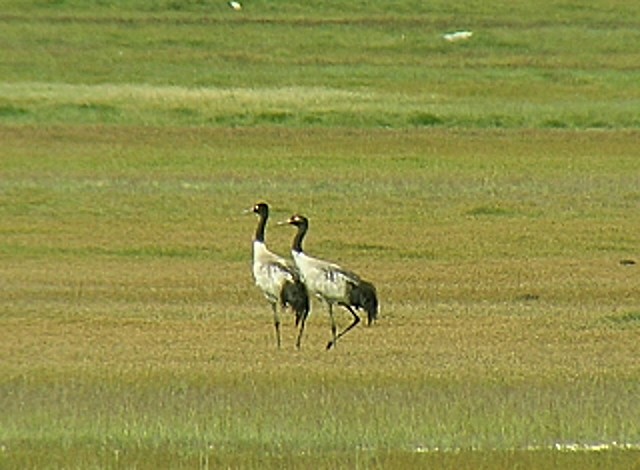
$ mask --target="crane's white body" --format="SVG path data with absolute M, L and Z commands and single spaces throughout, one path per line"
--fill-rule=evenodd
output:
M 299 271 L 303 281 L 311 293 L 330 304 L 345 302 L 348 303 L 349 287 L 359 282 L 358 276 L 343 269 L 338 265 L 312 257 L 300 251 L 292 250 L 292 256 L 295 264 Z
M 253 245 L 253 274 L 256 284 L 262 291 L 269 302 L 275 304 L 279 302 L 280 294 L 283 287 L 286 282 L 295 282 L 294 267 L 286 260 L 270 251 L 263 242 L 254 240 Z

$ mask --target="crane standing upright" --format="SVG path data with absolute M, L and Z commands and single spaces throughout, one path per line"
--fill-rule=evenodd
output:
M 254 205 L 251 211 L 257 214 L 259 218 L 253 242 L 253 261 L 252 270 L 256 285 L 260 288 L 272 307 L 278 349 L 281 345 L 280 323 L 279 310 L 290 306 L 296 315 L 295 323 L 299 330 L 296 346 L 299 350 L 307 316 L 309 315 L 310 304 L 307 290 L 301 279 L 296 267 L 288 261 L 272 252 L 265 245 L 265 229 L 269 214 L 269 208 L 266 203 L 262 202 Z

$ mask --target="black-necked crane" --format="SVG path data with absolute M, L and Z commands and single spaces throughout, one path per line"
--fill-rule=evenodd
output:
M 260 288 L 272 307 L 278 349 L 281 343 L 279 310 L 290 306 L 295 314 L 295 324 L 299 331 L 295 347 L 300 348 L 301 340 L 303 333 L 306 319 L 309 313 L 310 304 L 307 290 L 301 279 L 296 267 L 290 262 L 270 251 L 265 245 L 265 229 L 269 215 L 269 208 L 267 204 L 262 202 L 257 204 L 250 210 L 258 215 L 259 219 L 253 242 L 253 263 L 252 270 L 256 285 Z
M 337 340 L 353 328 L 360 322 L 360 318 L 352 307 L 364 310 L 367 314 L 368 326 L 376 319 L 378 311 L 378 300 L 376 290 L 373 284 L 362 279 L 357 275 L 340 267 L 336 264 L 309 256 L 303 251 L 302 244 L 309 227 L 308 219 L 301 215 L 294 215 L 286 222 L 298 228 L 292 244 L 292 254 L 294 262 L 300 273 L 302 279 L 310 293 L 315 295 L 328 304 L 331 323 L 332 337 L 327 346 L 327 350 L 336 345 Z M 353 322 L 338 334 L 332 307 L 337 304 L 344 307 L 353 315 Z

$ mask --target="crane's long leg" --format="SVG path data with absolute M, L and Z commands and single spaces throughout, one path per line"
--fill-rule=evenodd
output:
M 275 302 L 271 304 L 274 316 L 274 328 L 275 326 L 277 345 L 278 349 L 280 349 L 281 345 L 280 326 L 280 321 L 277 304 Z
M 327 346 L 327 350 L 336 345 L 337 340 L 344 335 L 353 328 L 360 322 L 360 318 L 350 306 L 346 304 L 339 304 L 348 309 L 348 311 L 352 314 L 353 318 L 353 322 L 347 327 L 343 331 L 336 335 L 335 323 L 333 318 L 333 314 L 331 310 L 332 328 L 334 336 L 332 342 L 331 340 Z
M 306 317 L 301 317 L 300 322 L 299 333 L 296 342 L 296 348 L 300 350 L 301 345 L 301 341 L 305 327 Z
M 301 341 L 303 334 L 307 317 L 308 315 L 308 310 L 301 312 L 296 312 L 295 327 L 299 327 L 299 331 L 298 336 L 296 342 L 296 349 L 300 349 L 301 345 Z
M 327 350 L 331 348 L 335 343 L 337 339 L 337 327 L 335 321 L 333 310 L 333 305 L 334 304 L 330 303 L 328 304 L 329 308 L 329 313 L 331 324 L 332 338 L 329 342 L 326 348 Z

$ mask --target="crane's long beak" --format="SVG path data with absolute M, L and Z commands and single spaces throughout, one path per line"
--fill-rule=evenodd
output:
M 288 219 L 286 220 L 277 222 L 276 226 L 282 226 L 289 225 L 290 223 L 290 219 Z
M 252 208 L 244 209 L 242 212 L 242 214 L 248 214 L 253 213 L 253 206 Z

